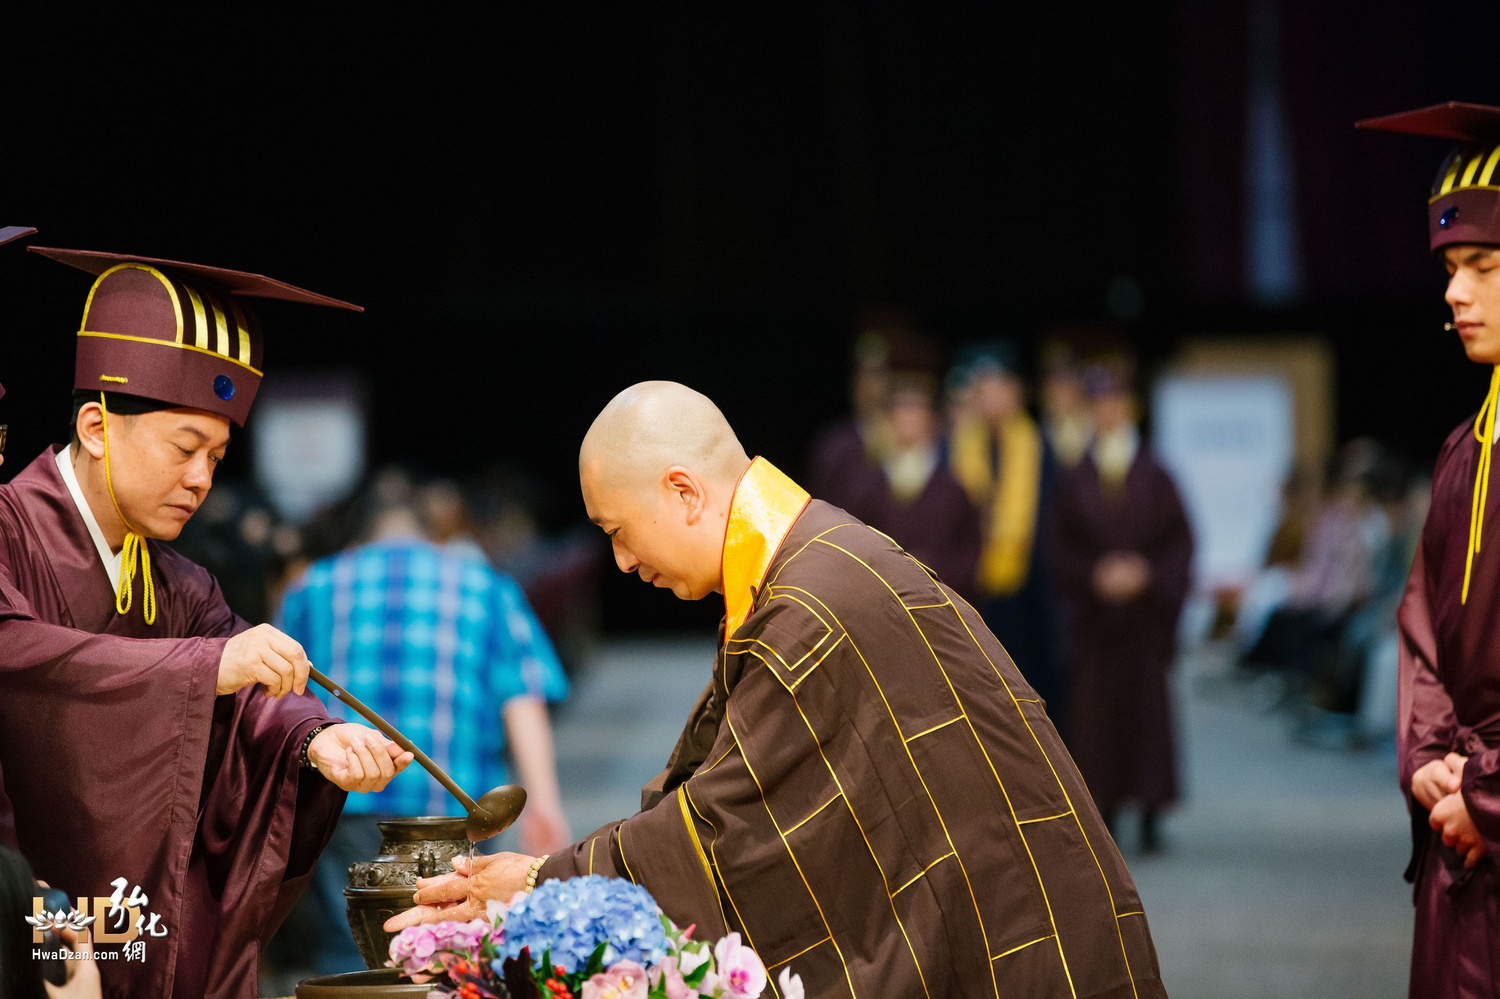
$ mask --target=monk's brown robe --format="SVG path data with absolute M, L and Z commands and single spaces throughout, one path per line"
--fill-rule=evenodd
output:
M 1471 999 L 1500 996 L 1500 841 L 1500 550 L 1500 485 L 1492 481 L 1487 505 L 1483 548 L 1475 555 L 1467 603 L 1461 601 L 1478 447 L 1471 419 L 1449 436 L 1435 466 L 1430 509 L 1398 618 L 1401 638 L 1398 733 L 1400 777 L 1413 816 L 1414 854 L 1407 876 L 1415 882 L 1416 917 L 1410 995 L 1424 999 Z M 1426 810 L 1409 795 L 1414 771 L 1452 751 L 1467 755 L 1460 793 L 1490 853 L 1475 869 L 1465 869 L 1458 855 L 1428 826 Z
M 155 624 L 143 623 L 138 589 L 132 614 L 118 616 L 108 574 L 49 450 L 0 489 L 0 761 L 18 846 L 40 877 L 74 897 L 110 896 L 116 877 L 140 887 L 166 936 L 145 936 L 145 961 L 99 960 L 105 996 L 135 999 L 256 996 L 259 947 L 285 915 L 333 828 L 346 795 L 314 772 L 299 775 L 298 754 L 306 733 L 329 718 L 312 695 L 267 700 L 259 686 L 216 697 L 218 666 L 226 640 L 248 626 L 228 609 L 211 575 L 157 542 L 149 542 L 158 603 Z
M 808 997 L 1153 997 L 1165 995 L 1143 909 L 1129 874 L 1064 747 L 1034 694 L 974 611 L 889 539 L 823 502 L 785 504 L 800 489 L 759 458 L 736 491 L 725 555 L 726 641 L 667 768 L 644 792 L 642 812 L 600 830 L 543 864 L 542 879 L 592 873 L 628 878 L 645 886 L 679 925 L 697 924 L 700 939 L 740 931 L 775 974 L 785 965 L 802 978 Z M 731 578 L 743 548 L 765 552 L 742 583 Z

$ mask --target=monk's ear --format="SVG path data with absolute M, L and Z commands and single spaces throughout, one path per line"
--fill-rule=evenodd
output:
M 673 503 L 680 508 L 689 526 L 696 524 L 705 512 L 707 499 L 702 479 L 692 471 L 682 466 L 673 466 L 665 472 L 664 482 Z
M 102 460 L 104 456 L 104 415 L 100 404 L 96 402 L 88 402 L 81 407 L 75 420 L 74 433 L 74 440 L 80 448 L 96 460 Z

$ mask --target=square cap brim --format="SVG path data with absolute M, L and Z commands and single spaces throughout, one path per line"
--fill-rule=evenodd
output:
M 0 245 L 34 234 L 37 230 L 35 228 L 18 226 L 7 226 L 5 227 L 0 227 Z
M 1356 128 L 1379 130 L 1432 137 L 1461 142 L 1470 142 L 1500 139 L 1500 108 L 1461 102 L 1447 102 L 1418 109 L 1356 122 Z
M 115 265 L 123 263 L 140 263 L 174 272 L 189 280 L 195 279 L 215 286 L 237 296 L 280 300 L 345 309 L 362 312 L 361 306 L 296 287 L 263 275 L 163 259 L 134 255 L 31 246 L 28 250 L 97 276 Z

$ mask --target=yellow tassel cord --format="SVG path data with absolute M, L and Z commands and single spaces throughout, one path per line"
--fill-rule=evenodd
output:
M 1493 370 L 1489 391 L 1475 422 L 1474 435 L 1480 446 L 1472 501 L 1468 548 L 1461 602 L 1466 604 L 1471 579 L 1474 557 L 1481 550 L 1485 511 L 1487 505 L 1488 487 L 1495 433 L 1497 398 L 1500 394 L 1500 365 Z
M 129 613 L 133 600 L 133 582 L 139 569 L 143 582 L 143 617 L 147 625 L 153 625 L 156 617 L 156 599 L 151 571 L 149 550 L 144 536 L 131 525 L 122 510 L 113 490 L 109 448 L 107 403 L 101 391 L 101 408 L 103 419 L 104 458 L 107 488 L 116 513 L 127 529 L 122 546 L 120 579 L 116 603 L 117 614 L 123 616 Z

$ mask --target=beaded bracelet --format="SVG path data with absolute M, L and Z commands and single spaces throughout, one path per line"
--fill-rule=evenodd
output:
M 529 894 L 535 889 L 541 868 L 545 862 L 549 859 L 550 855 L 544 855 L 533 860 L 529 867 L 525 885 L 524 891 Z
M 299 754 L 299 763 L 302 768 L 316 769 L 316 765 L 309 759 L 308 754 L 311 743 L 319 733 L 337 723 L 328 721 L 313 728 L 304 739 Z

